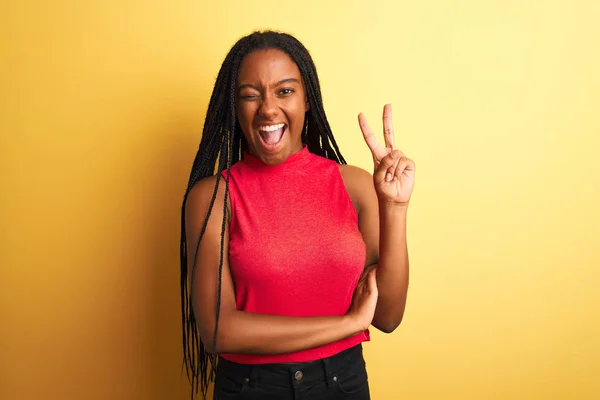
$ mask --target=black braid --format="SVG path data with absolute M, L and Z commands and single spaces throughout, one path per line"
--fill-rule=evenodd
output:
M 278 49 L 288 54 L 297 65 L 303 79 L 310 108 L 306 115 L 305 124 L 302 135 L 302 140 L 310 152 L 328 158 L 340 164 L 346 164 L 333 135 L 324 110 L 319 81 L 315 65 L 307 49 L 291 35 L 270 31 L 253 33 L 240 39 L 232 48 L 226 57 L 218 74 L 207 110 L 201 141 L 191 169 L 187 188 L 183 199 L 181 215 L 180 270 L 183 357 L 184 366 L 192 387 L 191 396 L 192 400 L 199 391 L 205 400 L 209 384 L 214 381 L 215 374 L 218 363 L 218 355 L 208 353 L 199 335 L 192 303 L 193 280 L 200 243 L 204 235 L 216 198 L 221 178 L 221 172 L 229 168 L 241 159 L 248 146 L 236 117 L 235 98 L 237 71 L 244 57 L 252 51 L 267 49 Z M 188 272 L 188 248 L 186 240 L 185 213 L 186 201 L 192 187 L 200 180 L 216 174 L 216 181 L 206 218 L 202 226 L 198 241 L 193 250 L 193 266 L 190 279 Z M 213 348 L 216 354 L 221 298 L 222 273 L 224 256 L 224 238 L 226 225 L 228 218 L 229 174 L 226 174 L 220 249 L 215 327 L 214 331 Z

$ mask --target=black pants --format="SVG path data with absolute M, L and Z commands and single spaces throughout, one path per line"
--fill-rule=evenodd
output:
M 298 400 L 302 399 L 319 400 L 369 400 L 370 396 L 367 376 L 361 344 L 331 357 L 315 361 L 303 363 L 263 364 L 256 365 L 240 364 L 234 363 L 221 358 L 218 365 L 214 390 L 214 400 Z

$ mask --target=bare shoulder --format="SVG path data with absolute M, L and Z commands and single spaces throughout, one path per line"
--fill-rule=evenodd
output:
M 367 180 L 372 181 L 372 174 L 365 170 L 359 167 L 351 165 L 339 165 L 340 172 L 345 182 L 347 180 L 352 183 L 356 181 L 363 182 Z
M 217 179 L 217 175 L 213 175 L 199 180 L 192 186 L 188 195 L 188 204 L 194 205 L 192 204 L 202 203 L 206 201 L 210 201 L 211 197 L 212 197 Z
M 345 185 L 348 191 L 357 191 L 361 192 L 373 185 L 373 179 L 372 174 L 361 168 L 356 166 L 350 165 L 339 165 L 340 172 L 342 176 Z
M 214 194 L 217 181 L 217 175 L 213 175 L 202 179 L 196 182 L 190 190 L 186 202 L 186 214 L 190 215 L 191 214 L 197 215 L 202 214 L 206 215 L 209 206 Z M 219 187 L 218 187 L 215 199 L 215 205 L 223 204 L 225 189 L 225 183 L 223 178 L 219 180 Z

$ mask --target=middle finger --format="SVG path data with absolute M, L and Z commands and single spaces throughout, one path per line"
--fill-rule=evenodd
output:
M 391 104 L 384 105 L 383 116 L 384 138 L 386 146 L 391 149 L 395 149 L 394 136 L 392 120 L 392 113 Z

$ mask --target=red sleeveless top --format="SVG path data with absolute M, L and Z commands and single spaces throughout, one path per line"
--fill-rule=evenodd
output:
M 247 312 L 288 316 L 341 316 L 346 314 L 351 304 L 353 294 L 364 268 L 367 249 L 358 228 L 358 216 L 346 189 L 337 162 L 310 153 L 305 145 L 300 152 L 293 154 L 281 164 L 269 167 L 256 157 L 246 154 L 243 159 L 231 167 L 229 187 L 232 211 L 229 244 L 229 265 L 234 282 L 237 308 Z M 224 358 L 234 362 L 252 364 L 312 361 L 330 356 L 370 339 L 368 329 L 359 335 L 315 348 L 292 353 L 272 355 L 242 354 L 220 354 Z

